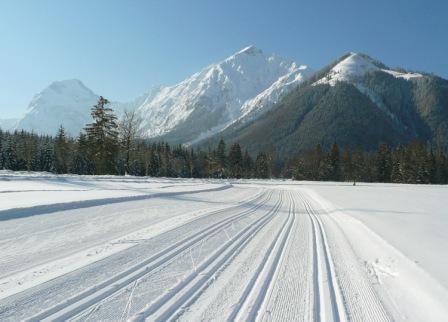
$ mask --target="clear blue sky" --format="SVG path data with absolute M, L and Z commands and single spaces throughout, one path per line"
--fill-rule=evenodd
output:
M 400 66 L 411 69 L 429 71 L 448 79 L 448 0 L 305 0 L 273 0 L 269 1 L 257 0 L 145 0 L 0 0 L 0 118 L 16 117 L 22 114 L 33 95 L 55 80 L 78 78 L 94 91 L 113 100 L 130 100 L 155 85 L 172 85 L 213 62 L 217 62 L 251 43 L 269 53 L 275 53 L 308 65 L 315 69 L 322 67 L 346 52 L 351 51 L 365 52 L 392 67 Z

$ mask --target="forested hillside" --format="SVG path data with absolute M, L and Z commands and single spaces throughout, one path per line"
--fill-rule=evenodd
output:
M 448 81 L 432 75 L 386 69 L 384 65 L 362 54 L 348 54 L 324 69 L 290 93 L 267 113 L 255 122 L 244 124 L 236 124 L 214 138 L 201 144 L 204 148 L 215 143 L 222 137 L 231 142 L 239 142 L 247 148 L 251 154 L 264 150 L 276 155 L 280 160 L 303 153 L 319 144 L 324 148 L 329 149 L 335 141 L 343 148 L 371 151 L 377 148 L 382 142 L 393 146 L 409 144 L 412 140 L 419 140 L 431 145 L 435 149 L 446 150 L 448 146 Z M 351 57 L 353 61 L 347 62 Z

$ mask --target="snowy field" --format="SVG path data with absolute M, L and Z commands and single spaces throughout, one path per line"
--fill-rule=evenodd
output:
M 347 183 L 240 180 L 228 181 L 100 176 L 102 177 L 19 173 L 0 171 L 0 321 L 163 321 L 167 320 L 198 321 L 448 321 L 448 187 L 386 184 L 359 184 L 355 187 Z

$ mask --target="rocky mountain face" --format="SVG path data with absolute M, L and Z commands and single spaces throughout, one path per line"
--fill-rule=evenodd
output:
M 268 110 L 293 88 L 306 79 L 311 73 L 307 67 L 274 55 L 266 55 L 260 50 L 252 46 L 246 48 L 217 64 L 212 65 L 193 75 L 179 84 L 169 87 L 161 88 L 137 109 L 143 120 L 143 130 L 148 138 L 159 138 L 169 142 L 184 143 L 190 143 L 199 142 L 219 132 L 234 122 L 247 119 L 254 120 Z

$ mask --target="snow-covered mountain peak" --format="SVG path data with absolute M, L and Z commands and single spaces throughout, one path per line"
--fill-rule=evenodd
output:
M 379 70 L 380 68 L 373 59 L 363 54 L 351 52 L 347 57 L 338 63 L 328 72 L 326 76 L 314 83 L 317 84 L 329 84 L 332 86 L 334 86 L 336 82 L 341 81 L 351 82 L 362 76 L 366 73 L 373 70 Z
M 235 54 L 236 55 L 244 54 L 251 55 L 262 55 L 263 53 L 263 51 L 262 50 L 258 48 L 253 45 L 251 45 L 249 46 L 244 48 Z
M 85 86 L 81 81 L 74 79 L 69 80 L 55 81 L 35 96 L 32 102 L 30 103 L 29 108 L 33 108 L 37 102 L 46 101 L 50 103 L 56 103 L 51 100 L 53 99 L 63 99 L 64 101 L 77 100 L 81 100 L 85 98 L 98 97 L 95 93 Z
M 76 79 L 68 79 L 66 80 L 54 81 L 46 88 L 58 91 L 59 90 L 63 90 L 73 88 L 84 89 L 82 90 L 92 91 L 86 87 L 80 80 Z
M 23 129 L 42 134 L 55 134 L 60 125 L 63 125 L 67 132 L 72 135 L 77 135 L 84 125 L 90 121 L 90 109 L 96 103 L 98 96 L 80 81 L 75 79 L 68 79 L 70 80 L 55 81 L 39 93 L 34 96 L 27 109 L 24 116 L 20 119 L 16 125 L 16 129 Z
M 358 83 L 361 78 L 367 73 L 373 71 L 381 71 L 389 74 L 397 78 L 402 78 L 408 80 L 412 78 L 420 77 L 423 75 L 416 73 L 410 73 L 395 71 L 390 69 L 380 62 L 364 54 L 352 52 L 334 66 L 331 69 L 324 77 L 314 83 L 314 85 L 321 84 L 327 84 L 334 86 L 338 81 L 342 81 L 354 83 Z
M 193 132 L 190 139 L 195 140 L 197 136 L 203 138 L 218 132 L 239 117 L 244 113 L 250 112 L 251 107 L 246 105 L 242 110 L 244 104 L 269 88 L 279 80 L 292 73 L 306 73 L 307 69 L 304 65 L 299 66 L 294 62 L 275 55 L 267 55 L 253 45 L 239 51 L 218 63 L 211 65 L 174 86 L 162 88 L 153 98 L 147 100 L 138 109 L 144 121 L 143 129 L 148 137 L 154 137 L 170 133 L 177 127 L 186 127 L 185 122 L 195 124 L 185 130 Z M 297 81 L 301 80 L 301 77 L 289 77 Z M 277 89 L 275 93 L 281 93 Z M 185 132 L 181 135 L 187 136 Z

